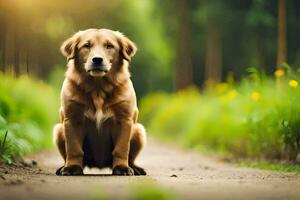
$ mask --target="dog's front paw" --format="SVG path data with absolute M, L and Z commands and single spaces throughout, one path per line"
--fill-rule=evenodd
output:
M 121 176 L 133 176 L 134 174 L 134 172 L 132 168 L 125 166 L 117 165 L 119 166 L 114 167 L 113 170 L 112 174 L 114 175 Z
M 82 166 L 76 165 L 69 165 L 71 166 L 67 166 L 59 168 L 56 172 L 56 175 L 65 176 L 74 176 L 83 175 L 83 171 L 81 167 Z
M 64 167 L 63 165 L 62 167 L 61 167 L 57 169 L 55 174 L 59 176 L 60 174 L 61 176 L 61 172 Z
M 131 166 L 131 167 L 134 171 L 134 175 L 139 176 L 143 176 L 147 175 L 146 171 L 142 168 L 138 166 L 134 165 Z

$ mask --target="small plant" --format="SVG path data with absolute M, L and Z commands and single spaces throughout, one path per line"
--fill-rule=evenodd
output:
M 6 156 L 5 151 L 5 145 L 7 138 L 8 131 L 6 131 L 4 135 L 4 137 L 1 142 L 0 150 L 0 154 L 1 160 L 6 160 L 4 157 L 5 154 Z
M 0 154 L 0 162 L 1 160 L 4 161 L 6 163 L 11 164 L 15 155 L 18 155 L 18 150 L 17 146 L 14 146 L 9 140 L 7 136 L 8 136 L 8 129 L 4 134 L 3 138 L 1 138 L 0 143 L 1 141 Z
M 4 137 L 4 139 L 2 140 L 0 152 L 2 152 L 4 150 L 5 144 L 7 137 L 8 131 L 6 131 Z

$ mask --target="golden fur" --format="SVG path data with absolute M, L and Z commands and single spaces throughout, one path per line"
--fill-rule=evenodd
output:
M 85 166 L 102 168 L 105 167 L 112 167 L 114 175 L 144 175 L 147 173 L 143 169 L 135 165 L 134 161 L 145 143 L 146 139 L 145 131 L 142 125 L 137 123 L 138 111 L 135 92 L 130 77 L 129 69 L 129 64 L 132 57 L 136 52 L 137 48 L 133 42 L 119 32 L 113 31 L 106 29 L 89 29 L 87 30 L 78 32 L 64 42 L 61 47 L 62 54 L 67 57 L 68 63 L 68 68 L 66 72 L 61 94 L 60 123 L 54 127 L 54 140 L 65 162 L 64 166 L 57 170 L 57 175 L 79 175 L 83 173 L 82 170 Z

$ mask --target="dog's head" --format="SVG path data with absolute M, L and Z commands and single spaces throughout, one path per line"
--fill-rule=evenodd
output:
M 84 31 L 80 31 L 76 33 L 62 44 L 61 49 L 62 54 L 69 60 L 74 59 L 77 66 L 85 72 L 92 76 L 97 77 L 101 77 L 106 75 L 112 68 L 117 67 L 123 62 L 123 58 L 129 62 L 136 52 L 137 48 L 135 44 L 128 38 L 118 31 L 114 31 L 106 29 L 89 29 Z

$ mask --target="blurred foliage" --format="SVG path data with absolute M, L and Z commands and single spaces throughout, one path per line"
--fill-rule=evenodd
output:
M 139 49 L 138 53 L 133 60 L 131 68 L 138 95 L 141 96 L 148 92 L 162 87 L 166 90 L 170 90 L 172 86 L 171 78 L 172 74 L 170 61 L 174 55 L 167 36 L 164 32 L 164 28 L 165 24 L 155 16 L 156 14 L 154 2 L 150 1 L 129 0 L 123 1 L 117 0 L 113 0 L 108 3 L 103 0 L 92 0 L 88 2 L 80 0 L 68 1 L 61 1 L 57 0 L 49 1 L 27 0 L 29 1 L 14 0 L 8 1 L 0 2 L 0 25 L 4 28 L 0 30 L 0 58 L 1 70 L 7 72 L 13 72 L 18 75 L 24 73 L 46 80 L 53 78 L 48 76 L 53 74 L 53 69 L 57 75 L 63 77 L 63 73 L 58 74 L 58 68 L 65 70 L 66 61 L 60 53 L 59 48 L 63 41 L 79 30 L 90 28 L 107 28 L 121 31 L 135 42 Z
M 249 69 L 249 76 L 243 79 L 240 84 L 234 84 L 229 82 L 216 85 L 200 92 L 195 88 L 190 88 L 186 90 L 180 91 L 174 94 L 158 93 L 151 94 L 142 99 L 140 107 L 141 112 L 140 117 L 148 129 L 149 133 L 179 144 L 193 148 L 214 150 L 224 156 L 231 158 L 248 158 L 262 160 L 288 160 L 295 161 L 300 150 L 300 106 L 298 102 L 300 95 L 298 84 L 300 80 L 300 76 L 299 72 L 293 72 L 286 64 L 287 70 L 275 71 L 276 80 L 267 77 L 254 68 Z
M 129 185 L 122 189 L 129 189 L 127 190 L 129 191 L 122 195 L 122 199 L 139 200 L 168 200 L 185 199 L 169 189 L 160 186 L 152 182 L 148 181 L 142 181 L 144 182 L 136 183 L 129 183 Z M 106 191 L 98 188 L 90 194 L 88 199 L 93 200 L 103 200 L 114 199 L 117 197 L 115 196 L 110 194 Z M 122 193 L 121 190 L 120 193 Z
M 59 65 L 55 65 L 53 68 L 53 69 L 49 75 L 48 78 L 47 82 L 58 92 L 60 92 L 64 79 L 65 68 L 64 70 L 63 66 Z
M 284 163 L 282 164 L 278 163 L 262 162 L 241 162 L 240 165 L 242 167 L 249 167 L 261 169 L 266 170 L 278 171 L 283 172 L 293 172 L 300 173 L 300 166 L 298 165 L 288 164 Z
M 10 163 L 14 157 L 18 156 L 45 148 L 50 147 L 52 143 L 52 128 L 54 123 L 58 121 L 58 116 L 59 100 L 58 93 L 54 91 L 51 87 L 41 81 L 30 80 L 27 76 L 22 76 L 18 78 L 13 78 L 12 76 L 0 74 L 0 143 L 5 148 L 1 148 L 1 159 Z M 7 138 L 4 142 L 6 130 L 7 132 Z
M 138 184 L 131 186 L 130 194 L 130 198 L 128 199 L 137 200 L 154 200 L 152 199 L 159 200 L 171 200 L 182 199 L 177 196 L 175 196 L 174 192 L 172 192 L 168 190 L 150 182 L 143 182 L 145 183 Z
M 1 71 L 13 71 L 17 74 L 28 73 L 41 79 L 48 80 L 52 70 L 56 70 L 57 66 L 64 70 L 65 60 L 59 51 L 60 44 L 68 37 L 77 31 L 92 27 L 99 28 L 109 28 L 123 32 L 131 38 L 138 46 L 139 50 L 132 63 L 131 70 L 138 97 L 154 91 L 161 90 L 170 91 L 176 87 L 176 80 L 188 76 L 189 81 L 202 88 L 205 78 L 205 69 L 208 51 L 208 47 L 215 46 L 211 54 L 216 55 L 214 51 L 221 49 L 218 57 L 220 61 L 219 68 L 223 81 L 231 72 L 238 80 L 243 74 L 247 66 L 264 66 L 263 70 L 269 75 L 274 70 L 276 65 L 278 1 L 258 0 L 229 0 L 225 2 L 221 0 L 189 0 L 184 4 L 179 0 L 112 0 L 108 2 L 101 0 L 92 0 L 88 1 L 78 0 L 54 0 L 50 1 L 26 0 L 11 0 L 9 1 L 0 1 L 0 55 Z M 297 11 L 300 7 L 299 1 L 293 0 L 287 2 L 288 61 L 295 67 L 299 63 L 300 57 L 298 34 L 300 27 L 298 21 L 300 15 Z M 213 25 L 218 28 L 220 41 L 212 40 L 208 42 L 208 36 L 212 34 L 209 28 Z M 181 68 L 187 69 L 176 75 L 176 71 Z M 193 71 L 188 75 L 184 71 Z M 187 29 L 184 33 L 181 29 Z

